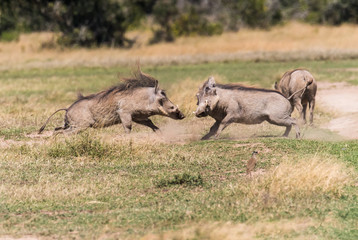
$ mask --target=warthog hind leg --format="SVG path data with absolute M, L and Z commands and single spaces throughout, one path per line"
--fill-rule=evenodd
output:
M 274 118 L 270 117 L 267 121 L 272 124 L 280 126 L 286 126 L 286 129 L 284 134 L 282 135 L 285 137 L 287 137 L 289 134 L 293 125 L 295 128 L 296 134 L 296 138 L 299 138 L 300 136 L 300 131 L 298 126 L 296 122 L 296 119 L 289 117 L 284 118 L 282 119 L 278 118 Z
M 55 128 L 55 131 L 53 132 L 53 136 L 56 136 L 60 134 L 68 135 L 73 134 L 77 134 L 87 129 L 88 128 L 72 127 L 72 126 L 67 128 L 61 127 Z
M 301 103 L 301 99 L 299 98 L 295 98 L 294 101 L 294 105 L 298 112 L 300 116 L 299 117 L 301 123 L 301 121 L 304 122 L 304 118 L 303 114 L 304 108 L 302 104 Z
M 301 114 L 301 118 L 303 121 L 305 125 L 306 123 L 306 114 L 307 104 L 308 103 L 302 105 L 302 108 L 303 106 Z
M 313 113 L 315 106 L 315 99 L 313 99 L 309 102 L 310 114 L 310 125 L 314 124 L 313 123 Z

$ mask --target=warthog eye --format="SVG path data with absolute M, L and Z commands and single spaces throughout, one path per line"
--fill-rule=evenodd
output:
M 160 98 L 159 103 L 162 107 L 163 105 L 163 100 L 161 99 Z

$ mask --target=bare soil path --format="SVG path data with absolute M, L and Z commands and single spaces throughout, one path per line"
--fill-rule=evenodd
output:
M 341 82 L 337 83 L 330 83 L 320 82 L 318 85 L 317 100 L 318 104 L 324 108 L 326 112 L 332 113 L 335 117 L 321 127 L 334 131 L 345 137 L 349 139 L 358 139 L 358 86 L 353 86 L 346 83 Z

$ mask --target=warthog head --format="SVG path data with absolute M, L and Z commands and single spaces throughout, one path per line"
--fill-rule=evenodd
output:
M 205 82 L 196 95 L 197 99 L 197 110 L 195 111 L 195 115 L 200 118 L 201 117 L 205 117 L 209 115 L 211 111 L 215 108 L 219 100 L 219 97 L 216 92 L 216 86 L 215 81 L 213 77 L 209 77 L 209 79 Z
M 282 91 L 281 87 L 279 83 L 277 83 L 277 80 L 274 85 L 274 89 L 278 91 L 282 92 Z
M 158 106 L 159 114 L 165 116 L 169 117 L 173 119 L 181 119 L 185 118 L 184 114 L 179 110 L 178 106 L 174 105 L 169 99 L 166 94 L 165 91 L 159 88 L 157 82 L 154 90 L 155 96 L 155 105 L 157 105 Z

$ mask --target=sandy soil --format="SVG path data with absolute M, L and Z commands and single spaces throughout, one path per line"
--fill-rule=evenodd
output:
M 325 124 L 321 127 L 334 131 L 347 138 L 352 139 L 358 139 L 358 86 L 353 86 L 346 83 L 328 83 L 322 82 L 318 84 L 317 101 L 318 104 L 326 109 L 327 112 L 333 113 L 334 117 L 329 123 Z

